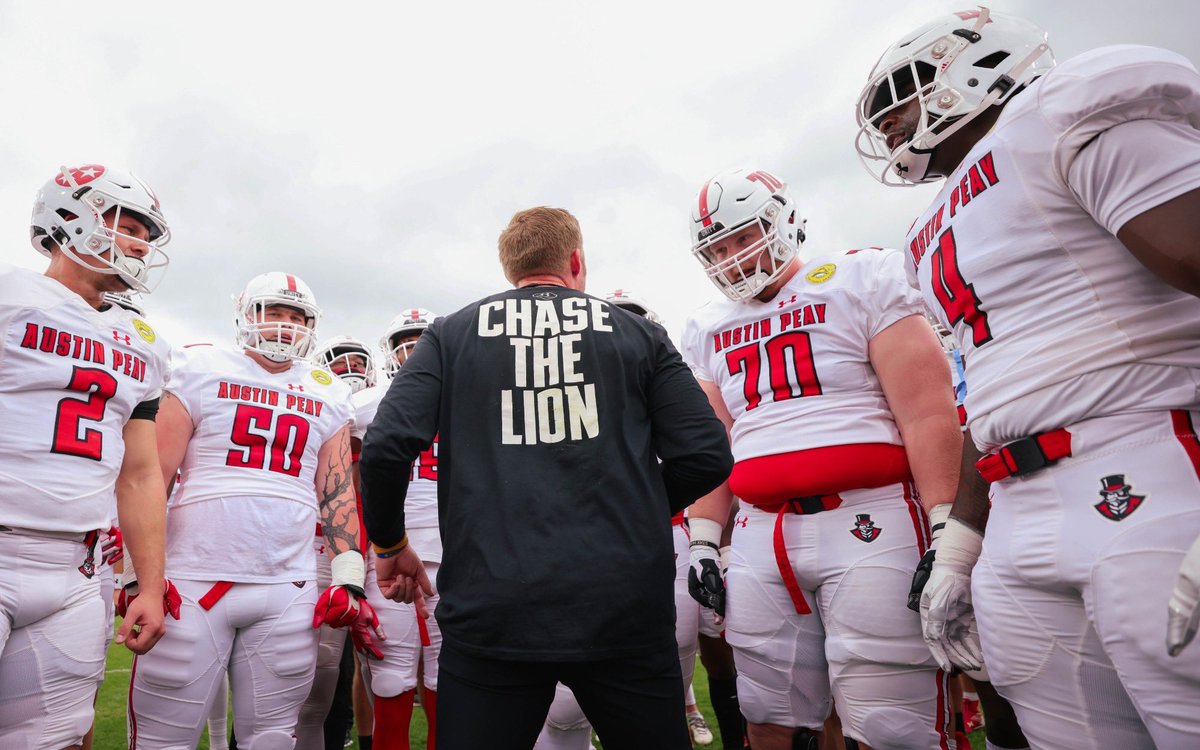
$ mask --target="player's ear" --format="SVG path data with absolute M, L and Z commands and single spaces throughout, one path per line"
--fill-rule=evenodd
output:
M 586 277 L 586 264 L 582 247 L 573 249 L 570 256 L 569 263 L 570 271 L 572 278 L 578 282 L 578 290 L 583 290 Z

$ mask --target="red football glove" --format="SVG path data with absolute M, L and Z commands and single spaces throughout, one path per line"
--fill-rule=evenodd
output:
M 124 558 L 123 539 L 119 528 L 114 525 L 106 532 L 107 538 L 101 546 L 102 559 L 105 564 L 112 565 Z
M 365 565 L 363 556 L 357 551 L 347 551 L 335 556 L 331 563 L 332 583 L 320 596 L 315 607 L 313 622 L 313 628 L 319 628 L 322 624 L 337 628 L 353 625 L 359 616 L 360 604 L 365 604 L 365 593 L 363 587 L 365 579 Z
M 163 598 L 163 610 L 164 616 L 169 615 L 176 620 L 180 620 L 182 599 L 174 584 L 168 579 L 164 579 L 165 587 Z M 136 580 L 120 590 L 116 605 L 116 613 L 123 618 L 127 615 L 129 605 L 139 594 Z
M 383 660 L 384 656 L 377 642 L 386 640 L 386 635 L 381 627 L 380 622 L 373 608 L 364 598 L 359 603 L 360 607 L 358 616 L 351 627 L 351 636 L 355 650 L 364 656 L 378 660 Z

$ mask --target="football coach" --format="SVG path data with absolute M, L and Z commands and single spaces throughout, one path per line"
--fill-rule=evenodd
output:
M 586 267 L 579 224 L 567 210 L 539 207 L 517 213 L 499 238 L 500 261 L 513 289 L 483 299 L 431 324 L 393 381 L 365 438 L 360 462 L 364 511 L 381 591 L 422 610 L 431 585 L 405 535 L 404 504 L 411 462 L 439 435 L 439 521 L 443 544 L 437 616 L 443 636 L 439 668 L 439 750 L 531 749 L 560 680 L 571 688 L 607 750 L 687 750 L 690 746 L 683 711 L 683 689 L 674 635 L 672 515 L 721 484 L 733 468 L 727 433 L 662 326 L 585 294 Z

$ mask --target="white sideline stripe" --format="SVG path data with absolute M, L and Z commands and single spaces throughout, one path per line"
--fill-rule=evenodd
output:
M 105 673 L 130 673 L 132 669 L 128 668 L 107 668 Z

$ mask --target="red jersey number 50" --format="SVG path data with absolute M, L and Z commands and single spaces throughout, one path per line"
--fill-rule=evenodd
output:
M 236 467 L 268 470 L 294 477 L 299 476 L 302 469 L 301 460 L 310 431 L 309 421 L 297 415 L 288 413 L 277 414 L 268 408 L 240 403 L 236 410 L 231 437 L 232 442 L 241 448 L 228 450 L 226 465 Z

